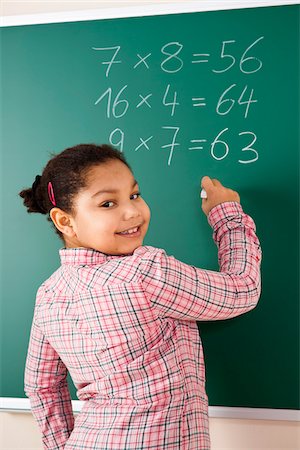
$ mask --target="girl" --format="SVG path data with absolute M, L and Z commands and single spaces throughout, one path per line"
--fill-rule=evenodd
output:
M 49 161 L 41 176 L 37 176 L 32 186 L 20 193 L 29 212 L 47 213 L 66 246 L 60 250 L 61 266 L 38 289 L 25 370 L 25 393 L 30 399 L 32 411 L 39 425 L 45 449 L 124 450 L 208 450 L 210 446 L 203 352 L 196 321 L 226 319 L 245 313 L 256 306 L 260 292 L 260 268 L 261 254 L 253 220 L 242 211 L 238 194 L 208 177 L 202 178 L 202 187 L 207 191 L 207 199 L 202 199 L 202 207 L 214 232 L 214 238 L 219 250 L 220 273 L 200 269 L 180 262 L 161 249 L 142 245 L 149 225 L 150 211 L 139 192 L 138 184 L 122 153 L 106 145 L 79 145 L 67 149 Z M 74 424 L 71 401 L 66 379 L 68 370 L 77 389 L 77 395 L 84 405 Z

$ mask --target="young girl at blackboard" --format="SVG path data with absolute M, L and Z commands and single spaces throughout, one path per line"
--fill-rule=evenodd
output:
M 142 245 L 150 221 L 150 211 L 139 192 L 138 184 L 122 153 L 106 145 L 80 145 L 67 149 L 49 161 L 41 176 L 37 176 L 31 188 L 23 190 L 20 194 L 29 212 L 48 214 L 66 245 L 60 250 L 61 266 L 38 289 L 25 370 L 25 392 L 30 399 L 32 411 L 40 427 L 45 449 L 158 450 L 192 450 L 209 449 L 208 404 L 205 389 L 205 373 L 202 347 L 196 321 L 226 319 L 245 313 L 256 306 L 260 292 L 260 249 L 253 220 L 243 212 L 237 193 L 222 186 L 219 181 L 204 177 L 201 184 L 208 194 L 201 206 L 214 232 L 214 238 L 219 250 L 220 272 L 207 271 L 182 263 L 161 249 Z M 66 376 L 68 370 L 77 389 L 78 399 L 85 401 L 81 412 L 74 421 Z

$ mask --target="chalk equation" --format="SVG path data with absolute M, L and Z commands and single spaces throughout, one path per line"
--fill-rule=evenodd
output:
M 226 137 L 232 133 L 228 125 L 217 132 L 213 139 L 209 139 L 205 136 L 192 136 L 188 144 L 180 141 L 181 124 L 176 123 L 176 113 L 183 106 L 188 104 L 190 108 L 204 111 L 209 107 L 218 116 L 227 117 L 233 110 L 245 120 L 255 113 L 258 101 L 255 90 L 250 84 L 252 75 L 263 69 L 263 61 L 254 54 L 257 46 L 261 45 L 265 36 L 260 36 L 252 42 L 238 56 L 236 49 L 237 40 L 226 40 L 221 43 L 218 56 L 212 59 L 210 53 L 196 51 L 189 54 L 185 51 L 185 47 L 182 43 L 174 41 L 165 43 L 156 54 L 149 52 L 144 54 L 136 53 L 136 58 L 129 68 L 133 71 L 148 71 L 155 67 L 171 77 L 185 70 L 188 66 L 193 67 L 207 67 L 214 77 L 234 69 L 248 78 L 245 83 L 231 83 L 221 89 L 213 106 L 211 100 L 206 97 L 204 85 L 188 98 L 186 92 L 178 92 L 175 81 L 170 78 L 160 93 L 147 90 L 136 93 L 134 98 L 128 94 L 129 89 L 132 93 L 132 87 L 127 84 L 116 87 L 112 85 L 103 90 L 95 100 L 94 105 L 104 105 L 104 112 L 106 119 L 120 119 L 133 110 L 141 112 L 157 107 L 158 102 L 167 111 L 172 122 L 161 125 L 159 132 L 162 139 L 169 139 L 168 143 L 162 142 L 160 148 L 169 150 L 168 167 L 172 164 L 175 147 L 185 147 L 187 151 L 207 151 L 212 158 L 218 161 L 224 160 L 230 152 L 230 146 Z M 124 50 L 124 57 L 120 44 L 109 47 L 92 47 L 92 51 L 97 53 L 103 75 L 108 79 L 113 72 L 119 70 L 122 75 L 122 65 L 128 64 Z M 236 161 L 241 164 L 251 164 L 258 160 L 259 153 L 256 147 L 257 135 L 247 128 L 235 133 L 241 141 L 240 156 Z M 123 152 L 125 140 L 125 132 L 120 128 L 116 128 L 109 134 L 109 142 Z M 138 137 L 134 151 L 150 150 L 155 135 Z
M 160 50 L 161 54 L 166 56 L 160 64 L 161 70 L 168 73 L 175 73 L 180 71 L 184 67 L 184 62 L 180 55 L 183 53 L 184 45 L 178 42 L 168 42 Z M 252 48 L 265 38 L 261 36 L 249 45 L 245 50 L 239 59 L 239 67 L 241 71 L 246 74 L 250 74 L 259 71 L 262 67 L 262 61 L 249 53 Z M 223 73 L 229 70 L 237 63 L 237 59 L 232 52 L 232 46 L 237 42 L 234 40 L 222 41 L 220 57 L 223 61 L 223 67 L 216 68 L 212 68 L 212 71 L 216 73 Z M 93 50 L 100 52 L 111 53 L 111 59 L 107 61 L 101 61 L 101 64 L 107 65 L 106 74 L 105 72 L 107 78 L 114 64 L 121 64 L 122 60 L 117 60 L 118 55 L 121 50 L 121 46 L 117 45 L 112 47 L 92 47 Z M 149 53 L 143 56 L 137 53 L 137 62 L 133 65 L 133 69 L 135 69 L 142 64 L 144 68 L 150 70 L 150 64 L 149 59 L 153 53 Z M 208 63 L 209 61 L 210 54 L 206 53 L 193 53 L 190 62 L 193 64 Z
M 226 140 L 225 133 L 229 131 L 229 128 L 225 128 L 219 132 L 210 144 L 207 139 L 190 139 L 190 145 L 192 146 L 186 148 L 189 151 L 205 150 L 208 146 L 211 157 L 219 162 L 228 156 L 230 149 L 228 142 Z M 247 136 L 248 144 L 240 149 L 241 153 L 244 152 L 244 159 L 238 159 L 238 162 L 242 164 L 248 164 L 257 161 L 258 157 L 258 152 L 253 147 L 257 139 L 255 133 L 248 131 L 244 131 L 237 134 L 240 136 Z M 178 139 L 180 133 L 180 127 L 176 126 L 162 126 L 161 130 L 166 130 L 169 134 L 165 137 L 169 139 L 169 143 L 162 145 L 161 148 L 169 150 L 168 164 L 170 167 L 172 160 L 174 151 L 176 147 L 182 147 L 182 145 Z M 109 142 L 116 147 L 123 151 L 125 139 L 125 133 L 120 128 L 116 128 L 110 133 Z M 150 150 L 150 141 L 155 137 L 152 135 L 138 139 L 140 140 L 134 150 L 135 152 L 141 149 Z
M 248 85 L 245 86 L 238 98 L 227 98 L 229 91 L 236 91 L 237 84 L 232 84 L 223 92 L 218 100 L 216 107 L 216 113 L 220 115 L 225 115 L 229 113 L 235 104 L 242 106 L 245 105 L 243 114 L 245 119 L 247 118 L 251 104 L 256 103 L 258 100 L 253 97 L 254 93 L 254 89 L 248 89 Z M 127 112 L 130 104 L 124 95 L 128 85 L 124 85 L 120 90 L 116 92 L 110 87 L 104 91 L 94 104 L 96 105 L 102 101 L 106 101 L 106 114 L 107 118 L 113 117 L 116 118 L 122 118 Z M 177 91 L 171 92 L 171 85 L 168 84 L 161 100 L 163 106 L 170 107 L 170 114 L 172 118 L 175 114 L 176 108 L 180 105 Z M 143 106 L 150 109 L 152 108 L 150 97 L 154 96 L 152 92 L 147 94 L 138 94 L 139 98 L 133 106 L 137 109 Z M 206 107 L 206 97 L 191 97 L 191 105 L 194 107 Z

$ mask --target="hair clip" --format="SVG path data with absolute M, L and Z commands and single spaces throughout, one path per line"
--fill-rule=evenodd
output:
M 53 206 L 56 206 L 56 204 L 52 182 L 48 182 L 48 193 L 49 199 Z

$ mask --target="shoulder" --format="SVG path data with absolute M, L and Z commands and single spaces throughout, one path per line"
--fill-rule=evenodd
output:
M 54 295 L 63 290 L 62 281 L 63 276 L 62 275 L 62 267 L 60 267 L 48 277 L 39 287 L 37 291 L 36 298 L 36 304 L 38 305 L 43 299 L 52 297 Z
M 141 259 L 154 258 L 158 255 L 160 255 L 163 253 L 165 253 L 165 250 L 163 249 L 151 246 L 141 246 L 136 249 L 133 254 Z
M 142 278 L 147 277 L 157 276 L 162 273 L 163 268 L 167 265 L 169 258 L 173 259 L 167 255 L 165 249 L 149 246 L 144 246 L 139 248 L 134 252 L 134 256 L 138 258 L 137 263 L 138 273 Z
M 166 257 L 167 257 L 166 253 L 164 249 L 150 246 L 142 246 L 135 250 L 134 254 L 133 254 L 138 260 L 140 264 L 154 263 L 160 261 Z

